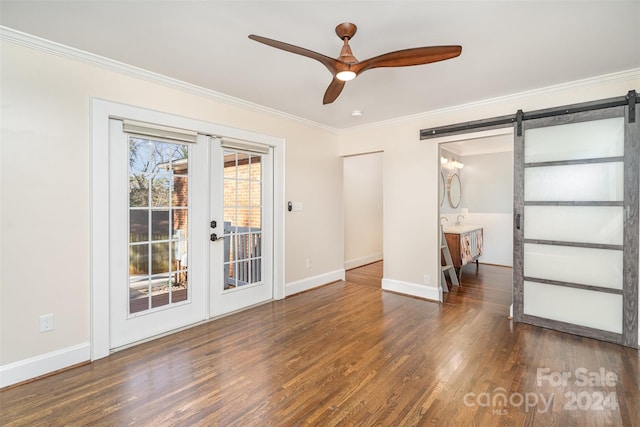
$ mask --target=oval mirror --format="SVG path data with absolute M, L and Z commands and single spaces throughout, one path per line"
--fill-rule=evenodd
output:
M 449 204 L 452 208 L 456 208 L 460 205 L 461 197 L 461 183 L 458 174 L 453 174 L 449 176 L 448 183 L 448 198 Z
M 440 172 L 441 178 L 439 182 L 439 188 L 440 202 L 440 206 L 442 206 L 445 198 L 445 178 L 443 173 L 442 171 Z

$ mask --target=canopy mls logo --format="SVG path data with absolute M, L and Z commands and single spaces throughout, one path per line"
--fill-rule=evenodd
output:
M 483 407 L 492 407 L 491 411 L 493 415 L 507 415 L 509 407 L 518 408 L 524 408 L 524 412 L 528 412 L 532 409 L 536 409 L 538 413 L 544 413 L 548 412 L 553 402 L 554 396 L 552 392 L 547 399 L 543 393 L 528 392 L 524 393 L 515 392 L 508 395 L 506 390 L 501 387 L 497 387 L 492 393 L 488 392 L 476 393 L 471 392 L 464 395 L 463 401 L 466 407 L 472 407 L 476 406 Z M 539 406 L 540 402 L 542 405 L 541 409 Z

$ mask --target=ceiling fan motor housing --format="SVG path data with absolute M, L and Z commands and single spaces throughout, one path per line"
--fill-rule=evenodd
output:
M 344 41 L 345 36 L 347 39 L 351 39 L 355 34 L 357 30 L 357 26 L 355 24 L 351 23 L 341 23 L 336 27 L 335 31 L 339 38 Z

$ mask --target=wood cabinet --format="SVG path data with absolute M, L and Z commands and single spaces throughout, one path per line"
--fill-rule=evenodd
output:
M 483 227 L 471 228 L 465 227 L 464 231 L 456 231 L 452 232 L 445 229 L 444 233 L 454 266 L 456 270 L 469 263 L 476 261 L 482 253 L 483 247 Z

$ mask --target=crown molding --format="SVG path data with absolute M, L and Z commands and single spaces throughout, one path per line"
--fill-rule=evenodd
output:
M 631 69 L 569 82 L 526 91 L 464 104 L 444 108 L 391 119 L 354 127 L 342 130 L 346 133 L 391 125 L 416 120 L 424 120 L 436 116 L 456 112 L 491 106 L 502 103 L 515 102 L 534 96 L 536 96 L 573 89 L 578 89 L 600 84 L 622 81 L 640 80 L 640 68 Z
M 4 40 L 20 45 L 52 54 L 90 64 L 101 68 L 142 79 L 204 97 L 274 116 L 298 122 L 302 124 L 318 128 L 337 134 L 342 134 L 417 120 L 423 120 L 439 115 L 489 106 L 505 102 L 518 101 L 532 96 L 584 87 L 617 81 L 640 80 L 640 68 L 632 69 L 574 81 L 487 99 L 479 101 L 400 117 L 368 124 L 341 129 L 329 126 L 287 113 L 208 89 L 176 79 L 91 53 L 3 26 L 0 26 L 0 40 Z
M 75 60 L 105 69 L 163 85 L 167 87 L 180 89 L 186 92 L 263 113 L 298 122 L 335 133 L 340 131 L 336 128 L 332 127 L 297 116 L 231 96 L 163 75 L 111 59 L 26 33 L 4 26 L 0 26 L 0 39 L 40 51 L 66 58 Z

